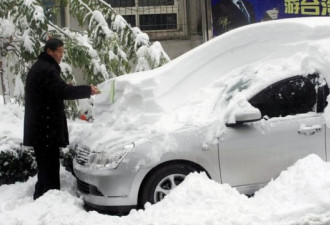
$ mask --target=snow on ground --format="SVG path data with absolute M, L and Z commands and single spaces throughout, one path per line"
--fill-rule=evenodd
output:
M 4 107 L 2 96 L 0 95 L 1 100 L 0 101 L 0 151 L 6 150 L 10 149 L 10 146 L 14 147 L 19 145 L 22 141 L 23 137 L 23 126 L 24 108 L 21 107 L 17 105 L 11 104 L 5 105 Z
M 83 208 L 83 201 L 74 195 L 74 177 L 61 167 L 61 191 L 51 190 L 37 200 L 32 199 L 36 177 L 31 178 L 26 182 L 0 186 L 0 225 L 68 225 L 87 225 L 91 224 L 104 225 L 114 224 L 121 225 L 171 225 L 176 224 L 185 225 L 243 225 L 247 224 L 260 225 L 305 225 L 310 224 L 325 225 L 330 224 L 330 164 L 323 161 L 316 155 L 309 155 L 285 171 L 275 180 L 256 193 L 254 197 L 248 198 L 226 184 L 220 184 L 210 179 L 203 173 L 199 174 L 195 173 L 188 176 L 181 185 L 176 188 L 160 202 L 154 205 L 147 205 L 146 210 L 133 210 L 126 216 L 121 217 L 101 214 L 94 211 L 86 212 Z
M 229 32 L 192 51 L 157 70 L 116 78 L 115 103 L 110 103 L 110 94 L 99 95 L 95 101 L 94 114 L 95 122 L 91 124 L 86 122 L 69 121 L 70 143 L 87 143 L 93 148 L 111 145 L 115 146 L 122 142 L 128 142 L 132 140 L 147 138 L 151 141 L 157 141 L 157 137 L 162 136 L 185 127 L 200 128 L 201 144 L 211 142 L 225 129 L 224 124 L 234 107 L 228 103 L 228 98 L 236 103 L 247 98 L 253 91 L 260 90 L 268 82 L 299 74 L 305 75 L 319 71 L 330 83 L 330 18 L 317 18 L 309 20 L 301 19 L 288 22 L 272 21 L 269 26 L 265 23 L 249 26 L 256 28 L 252 31 L 247 27 Z M 118 217 L 83 211 L 83 201 L 75 196 L 74 178 L 62 168 L 61 173 L 62 191 L 50 191 L 36 201 L 31 199 L 37 177 L 30 178 L 27 182 L 0 186 L 0 225 L 99 224 L 132 224 L 136 225 L 163 224 L 210 224 L 249 224 L 264 225 L 283 224 L 287 225 L 330 224 L 330 165 L 315 155 L 311 155 L 298 162 L 261 190 L 253 198 L 248 198 L 226 184 L 220 184 L 208 179 L 205 174 L 193 174 L 188 176 L 183 183 L 169 194 L 163 201 L 144 210 L 133 210 L 128 216 Z M 22 139 L 23 111 L 20 106 L 0 104 L 0 148 L 20 143 Z M 163 139 L 160 146 L 175 146 L 170 139 Z M 110 90 L 110 80 L 100 86 L 106 90 Z M 329 106 L 326 111 L 326 119 L 330 117 Z M 239 86 L 247 88 L 238 91 Z M 158 154 L 150 154 L 157 158 Z

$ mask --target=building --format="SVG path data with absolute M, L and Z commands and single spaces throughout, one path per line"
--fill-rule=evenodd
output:
M 204 0 L 104 0 L 112 6 L 119 14 L 123 16 L 128 23 L 133 27 L 138 27 L 144 32 L 148 34 L 151 41 L 159 41 L 162 45 L 165 51 L 171 59 L 175 58 L 202 43 L 206 40 L 203 36 L 202 23 L 202 7 Z M 56 8 L 58 13 L 56 15 L 48 14 L 54 22 L 63 27 L 69 27 L 74 29 L 78 29 L 78 23 L 74 18 L 69 15 L 69 6 L 61 6 L 61 1 L 47 0 L 42 0 L 46 12 L 52 8 Z

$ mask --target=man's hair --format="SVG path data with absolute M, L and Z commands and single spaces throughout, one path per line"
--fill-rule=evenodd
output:
M 62 40 L 54 38 L 47 40 L 44 47 L 44 52 L 48 51 L 46 50 L 49 49 L 53 51 L 57 50 L 60 47 L 64 46 L 64 44 Z

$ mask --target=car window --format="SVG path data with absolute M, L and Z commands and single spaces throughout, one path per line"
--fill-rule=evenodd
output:
M 317 112 L 323 112 L 328 103 L 327 101 L 327 97 L 329 94 L 329 88 L 327 84 L 325 83 L 323 83 L 323 84 L 317 87 L 317 92 L 318 96 L 317 101 Z
M 288 115 L 292 115 L 316 111 L 316 104 L 317 100 L 316 93 L 316 86 L 312 83 L 312 79 L 306 77 L 300 76 L 296 76 L 281 81 L 273 84 L 257 94 L 249 101 L 251 105 L 257 108 L 261 111 L 262 116 L 273 117 L 283 117 Z

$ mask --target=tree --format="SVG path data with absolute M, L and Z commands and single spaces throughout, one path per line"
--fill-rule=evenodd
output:
M 16 1 L 6 0 L 1 0 L 0 13 L 0 42 L 1 50 L 0 67 L 4 97 L 4 102 L 7 103 L 9 98 L 9 73 L 16 74 L 19 79 L 22 74 L 26 72 L 28 67 L 31 65 L 32 60 L 35 60 L 41 45 L 42 44 L 33 37 L 41 36 L 47 28 L 44 15 L 42 13 L 42 8 L 39 6 L 32 6 L 27 4 L 21 0 Z
M 94 50 L 95 49 L 100 53 L 100 57 L 105 63 L 107 71 L 111 71 L 111 74 L 119 75 L 127 73 L 130 69 L 130 64 L 133 63 L 136 67 L 136 71 L 150 70 L 164 64 L 169 61 L 167 56 L 162 49 L 158 42 L 157 42 L 152 45 L 150 44 L 148 35 L 142 32 L 137 28 L 133 28 L 125 21 L 123 17 L 116 13 L 109 4 L 102 0 L 94 1 L 96 0 L 71 0 L 70 11 L 78 20 L 82 24 L 88 22 L 88 35 L 92 40 Z M 160 50 L 158 54 L 152 54 L 158 49 Z
M 72 71 L 72 66 L 78 67 L 82 69 L 84 73 L 86 81 L 90 84 L 97 84 L 107 79 L 124 74 L 133 72 L 131 65 L 135 65 L 135 71 L 149 70 L 161 66 L 170 60 L 158 42 L 151 44 L 149 41 L 148 35 L 142 32 L 137 28 L 132 28 L 123 18 L 115 12 L 109 4 L 102 0 L 97 1 L 93 0 L 70 0 L 70 11 L 77 19 L 81 25 L 88 24 L 88 31 L 73 31 L 67 28 L 61 28 L 54 24 L 46 18 L 45 14 L 38 0 L 0 0 L 0 44 L 1 48 L 0 69 L 0 76 L 4 78 L 1 82 L 4 87 L 4 96 L 8 96 L 8 87 L 4 81 L 9 78 L 9 73 L 15 74 L 15 94 L 16 100 L 22 103 L 24 92 L 22 88 L 25 78 L 27 72 L 39 54 L 44 42 L 51 37 L 60 37 L 65 43 L 66 53 L 61 64 L 63 78 L 69 82 L 76 83 Z M 76 102 L 71 103 L 70 108 L 75 108 Z

